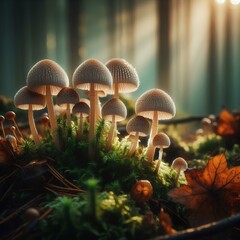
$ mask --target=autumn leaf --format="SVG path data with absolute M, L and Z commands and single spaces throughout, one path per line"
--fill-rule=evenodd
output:
M 188 185 L 183 184 L 178 188 L 172 189 L 168 194 L 174 201 L 183 205 L 189 209 L 189 221 L 192 226 L 197 226 L 224 218 L 233 214 L 240 210 L 240 166 L 236 167 L 228 168 L 225 154 L 218 154 L 208 161 L 207 165 L 204 170 L 197 169 L 185 171 L 185 175 Z
M 216 134 L 217 134 L 223 137 L 227 137 L 235 135 L 238 136 L 240 135 L 240 115 L 234 115 L 229 111 L 227 109 L 223 109 L 220 114 L 217 123 Z

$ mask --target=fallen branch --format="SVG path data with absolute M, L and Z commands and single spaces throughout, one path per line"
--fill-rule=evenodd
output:
M 214 222 L 200 226 L 195 228 L 191 228 L 181 231 L 178 232 L 174 234 L 169 234 L 151 239 L 152 240 L 180 240 L 193 239 L 197 239 L 211 235 L 218 234 L 226 230 L 236 227 L 240 225 L 240 213 L 235 215 L 219 221 L 218 222 Z

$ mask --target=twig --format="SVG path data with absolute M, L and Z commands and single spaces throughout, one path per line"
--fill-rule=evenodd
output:
M 197 239 L 211 235 L 218 233 L 220 233 L 231 228 L 238 226 L 240 223 L 240 213 L 235 215 L 219 221 L 218 222 L 214 222 L 200 226 L 195 228 L 191 228 L 181 231 L 178 232 L 174 234 L 169 234 L 151 239 L 152 240 L 182 240 L 193 239 Z

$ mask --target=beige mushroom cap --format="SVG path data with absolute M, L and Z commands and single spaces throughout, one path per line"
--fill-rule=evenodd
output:
M 128 134 L 136 134 L 138 131 L 139 135 L 140 136 L 148 136 L 150 134 L 151 126 L 148 120 L 142 116 L 133 116 L 128 122 L 126 126 L 126 131 L 127 129 Z
M 56 101 L 57 105 L 64 107 L 66 107 L 67 104 L 71 104 L 69 105 L 72 106 L 78 102 L 79 102 L 79 96 L 77 92 L 71 87 L 65 87 L 60 91 L 56 97 Z
M 126 107 L 123 102 L 119 99 L 115 98 L 112 98 L 105 103 L 102 108 L 102 116 L 107 120 L 112 121 L 112 117 L 115 116 L 115 120 L 117 121 L 121 121 L 125 119 L 127 115 L 127 111 Z
M 20 109 L 27 110 L 29 109 L 29 105 L 32 105 L 32 110 L 39 110 L 45 108 L 46 105 L 45 96 L 42 95 L 38 93 L 30 91 L 28 87 L 26 86 L 24 86 L 15 94 L 14 99 L 14 103 L 16 107 Z
M 94 88 L 96 91 L 101 90 L 105 90 L 109 89 L 112 85 L 112 77 L 110 72 L 106 66 L 102 63 L 99 61 L 95 59 L 88 59 L 78 66 L 73 75 L 72 82 L 74 87 L 84 90 L 90 90 L 90 85 L 94 83 Z
M 160 120 L 169 119 L 175 116 L 176 112 L 176 108 L 174 103 L 172 99 L 167 93 L 162 90 L 158 89 L 152 89 L 144 93 L 138 98 L 136 102 L 135 107 L 136 114 L 143 116 L 147 118 L 153 119 L 154 112 L 158 112 L 158 119 Z
M 68 77 L 66 73 L 60 65 L 55 62 L 51 60 L 46 59 L 38 62 L 32 67 L 28 73 L 27 78 L 27 85 L 30 90 L 44 95 L 46 94 L 46 86 L 50 86 L 52 95 L 57 95 L 60 90 L 64 87 L 66 87 L 69 85 L 69 81 Z
M 120 93 L 127 93 L 135 91 L 139 86 L 139 78 L 137 73 L 134 67 L 129 63 L 125 60 L 120 58 L 114 58 L 109 60 L 106 64 L 107 67 L 110 71 L 112 75 L 113 79 L 113 85 L 118 84 L 118 88 Z M 108 94 L 113 94 L 114 92 L 114 85 L 109 91 L 108 89 Z
M 172 168 L 177 171 L 183 171 L 187 170 L 188 166 L 187 162 L 182 158 L 180 157 L 176 158 L 172 163 L 171 168 Z
M 87 117 L 90 113 L 90 108 L 89 103 L 86 102 L 81 100 L 81 101 L 77 103 L 73 106 L 72 111 L 73 114 L 77 114 L 81 113 L 83 117 Z
M 170 141 L 169 137 L 164 133 L 161 132 L 161 133 L 156 134 L 153 139 L 153 146 L 158 147 L 167 148 L 169 147 L 171 142 Z

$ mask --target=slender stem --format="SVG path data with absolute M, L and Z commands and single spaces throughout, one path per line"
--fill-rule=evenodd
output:
M 117 98 L 118 100 L 119 96 L 119 88 L 117 83 L 113 84 L 114 86 L 114 98 Z
M 96 93 L 95 98 L 95 114 L 96 122 L 100 120 L 102 116 L 101 115 L 101 103 L 100 103 L 98 95 Z
M 80 115 L 79 119 L 80 117 L 79 126 L 79 135 L 78 133 L 80 140 L 82 138 L 83 134 L 83 114 L 82 113 L 78 114 Z
M 57 127 L 57 123 L 54 110 L 52 97 L 51 92 L 50 86 L 48 84 L 46 87 L 46 101 L 48 112 L 49 118 L 53 140 L 55 143 L 57 149 L 60 149 L 60 146 L 57 131 L 56 132 Z
M 177 186 L 178 181 L 180 174 L 180 168 L 179 170 L 178 168 L 177 173 L 175 180 L 175 186 Z
M 105 148 L 109 151 L 111 149 L 114 135 L 116 128 L 115 114 L 114 116 L 113 114 L 112 118 L 112 122 L 110 130 L 108 134 L 107 143 L 107 147 Z
M 90 94 L 90 118 L 89 135 L 89 143 L 91 143 L 92 143 L 94 139 L 95 127 L 95 93 L 96 95 L 94 88 L 94 84 L 91 84 L 90 91 L 89 96 Z M 88 144 L 90 145 L 92 144 Z
M 28 115 L 29 123 L 30 128 L 32 136 L 33 136 L 33 139 L 36 145 L 39 145 L 40 144 L 40 140 L 36 127 L 34 120 L 33 114 L 32 105 L 29 105 Z
M 4 139 L 6 138 L 5 130 L 4 129 L 3 122 L 1 122 L 1 127 Z
M 22 139 L 23 137 L 23 136 L 15 120 L 16 119 L 12 119 L 13 122 L 18 132 L 21 137 Z
M 70 104 L 67 104 L 66 114 L 67 118 L 67 127 L 70 128 L 71 126 L 71 113 Z
M 158 161 L 157 159 L 157 164 L 155 170 L 156 175 L 159 171 L 160 166 L 162 158 L 163 153 L 163 149 L 164 148 L 160 147 Z
M 132 141 L 128 155 L 130 158 L 134 153 L 138 144 L 139 132 L 136 132 L 136 133 L 133 140 Z
M 147 154 L 147 158 L 150 163 L 154 162 L 153 161 L 155 149 L 155 147 L 154 147 L 152 142 L 155 135 L 157 134 L 158 130 L 158 115 L 157 111 L 154 111 L 153 115 L 152 128 L 151 134 L 150 136 L 148 148 Z
M 51 131 L 54 132 L 56 130 L 57 126 L 57 124 L 54 110 L 53 106 L 53 102 L 51 92 L 50 86 L 48 84 L 46 87 L 46 101 L 48 112 L 51 128 Z

